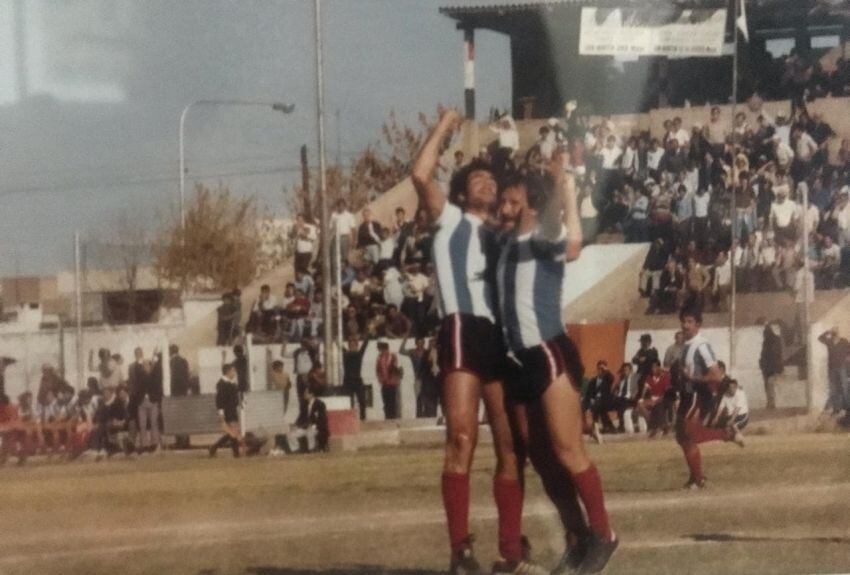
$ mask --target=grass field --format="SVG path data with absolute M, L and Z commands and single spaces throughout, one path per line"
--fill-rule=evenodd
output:
M 0 574 L 227 574 L 292 575 L 326 573 L 434 574 L 443 572 L 447 563 L 446 539 L 439 487 L 440 450 L 435 448 L 402 448 L 277 459 L 207 459 L 200 453 L 138 459 L 0 468 Z M 608 444 L 590 447 L 605 482 L 612 522 L 623 542 L 606 572 L 611 574 L 830 573 L 850 572 L 850 435 L 753 436 L 744 450 L 728 444 L 712 444 L 702 449 L 710 488 L 698 494 L 679 490 L 687 475 L 678 447 L 670 440 Z M 478 536 L 478 558 L 488 563 L 495 557 L 495 518 L 490 479 L 494 461 L 490 447 L 481 447 L 473 471 L 473 529 Z M 529 481 L 524 526 L 542 563 L 552 566 L 563 548 L 560 526 L 535 477 Z

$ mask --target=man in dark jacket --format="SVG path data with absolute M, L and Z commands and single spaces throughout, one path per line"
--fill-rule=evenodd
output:
M 222 366 L 222 377 L 217 384 L 216 391 L 216 407 L 224 434 L 209 450 L 210 457 L 215 457 L 219 447 L 230 446 L 235 457 L 240 457 L 240 433 L 239 414 L 240 394 L 236 380 L 237 374 L 233 363 Z
M 169 348 L 171 385 L 171 395 L 177 397 L 188 395 L 190 384 L 190 371 L 188 361 L 179 354 L 179 349 L 177 345 L 171 344 Z
M 359 409 L 359 416 L 361 421 L 366 420 L 366 396 L 365 387 L 362 376 L 362 366 L 364 356 L 369 344 L 368 337 L 361 344 L 355 335 L 348 340 L 348 349 L 343 352 L 343 388 L 351 397 L 353 407 L 356 398 Z
M 781 325 L 777 322 L 770 322 L 765 325 L 763 335 L 763 344 L 760 356 L 759 363 L 760 369 L 763 376 L 765 390 L 767 402 L 767 409 L 771 410 L 775 408 L 775 395 L 774 376 L 782 374 L 783 370 L 783 343 Z
M 828 355 L 827 359 L 829 382 L 829 396 L 824 411 L 830 410 L 834 416 L 841 411 L 850 408 L 850 403 L 844 393 L 845 363 L 850 353 L 850 341 L 840 336 L 837 326 L 820 335 L 818 341 L 826 345 Z
M 135 397 L 133 402 L 137 409 L 140 440 L 138 445 L 143 452 L 149 450 L 160 450 L 160 430 L 159 426 L 160 410 L 163 394 L 162 361 L 161 354 L 155 352 L 153 360 L 146 359 L 141 362 L 141 373 L 137 375 L 136 387 L 133 391 Z
M 303 398 L 307 405 L 307 410 L 297 420 L 291 437 L 297 440 L 299 451 L 303 453 L 311 451 L 327 451 L 330 434 L 329 429 L 326 405 L 317 397 L 311 386 L 305 390 Z M 315 446 L 310 447 L 311 443 Z
M 635 365 L 637 374 L 637 397 L 641 397 L 643 393 L 644 383 L 645 378 L 651 373 L 653 363 L 660 360 L 657 349 L 652 346 L 652 339 L 650 334 L 645 333 L 640 336 L 640 348 L 632 359 L 632 363 Z

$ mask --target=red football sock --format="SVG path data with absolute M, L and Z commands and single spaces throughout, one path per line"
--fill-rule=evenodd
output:
M 499 550 L 502 557 L 507 561 L 519 561 L 522 557 L 522 546 L 521 542 L 522 526 L 523 493 L 519 481 L 500 477 L 495 477 L 493 483 L 493 491 L 498 511 L 499 527 Z
M 613 536 L 609 524 L 607 512 L 605 506 L 601 480 L 596 466 L 592 464 L 589 468 L 582 472 L 572 475 L 573 481 L 587 512 L 591 530 L 597 535 L 605 539 L 609 539 Z
M 470 495 L 469 475 L 444 472 L 442 476 L 442 492 L 444 505 L 446 512 L 451 548 L 454 553 L 461 549 L 464 541 L 469 535 L 469 528 L 468 524 Z
M 570 475 L 566 471 L 553 457 L 550 452 L 546 452 L 533 459 L 534 464 L 543 485 L 545 491 L 550 500 L 556 507 L 567 536 L 571 534 L 578 538 L 583 538 L 590 533 L 584 517 L 584 513 L 578 501 L 578 497 Z
M 703 478 L 701 464 L 701 454 L 697 445 L 692 443 L 687 445 L 682 446 L 687 464 L 689 468 L 691 479 L 695 481 L 701 481 Z

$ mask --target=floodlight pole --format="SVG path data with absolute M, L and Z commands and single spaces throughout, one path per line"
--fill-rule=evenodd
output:
M 737 232 L 738 226 L 737 208 L 736 204 L 738 183 L 734 168 L 734 156 L 737 149 L 737 141 L 734 130 L 737 111 L 738 95 L 738 5 L 741 0 L 733 0 L 734 7 L 733 28 L 733 53 L 731 127 L 731 134 L 733 145 L 733 174 L 734 178 L 731 197 L 732 227 L 732 243 L 730 252 L 731 260 L 731 287 L 729 337 L 730 353 L 729 360 L 730 364 L 729 369 L 734 375 L 736 367 L 736 336 L 735 338 L 737 307 L 736 303 L 737 295 L 737 269 L 735 256 L 739 241 Z
M 184 107 L 181 113 L 179 123 L 179 156 L 180 186 L 179 190 L 180 194 L 180 218 L 181 232 L 185 232 L 185 177 L 184 130 L 185 120 L 188 113 L 191 108 L 197 106 L 225 106 L 270 107 L 273 111 L 277 111 L 286 114 L 290 114 L 294 109 L 294 105 L 277 102 L 269 102 L 229 99 L 203 99 L 193 101 Z
M 320 200 L 321 259 L 322 263 L 322 293 L 324 361 L 325 372 L 330 379 L 329 383 L 336 386 L 338 377 L 333 352 L 332 291 L 331 243 L 332 239 L 330 235 L 328 201 L 326 183 L 326 167 L 324 125 L 323 49 L 322 40 L 321 11 L 321 0 L 314 0 L 314 15 L 316 59 L 317 132 L 319 160 L 319 185 L 318 196 Z

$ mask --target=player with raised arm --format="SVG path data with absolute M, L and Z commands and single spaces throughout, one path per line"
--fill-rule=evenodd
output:
M 599 474 L 583 446 L 580 388 L 583 369 L 577 348 L 567 334 L 560 316 L 564 306 L 564 288 L 567 261 L 576 259 L 580 253 L 581 239 L 573 178 L 564 174 L 565 153 L 558 151 L 547 175 L 532 173 L 510 177 L 502 186 L 499 208 L 499 216 L 505 233 L 497 268 L 499 308 L 505 338 L 512 357 L 519 367 L 521 378 L 510 382 L 508 390 L 511 400 L 524 406 L 516 410 L 519 430 L 528 432 L 525 438 L 531 449 L 549 449 L 559 464 L 557 477 L 549 477 L 548 482 L 566 490 L 574 486 L 586 510 L 591 532 L 577 549 L 568 549 L 555 573 L 572 571 L 595 573 L 603 569 L 618 545 L 618 540 L 610 528 Z
M 472 550 L 472 537 L 469 532 L 470 468 L 478 435 L 478 405 L 482 396 L 494 439 L 497 462 L 493 488 L 499 519 L 499 549 L 502 560 L 493 565 L 493 573 L 547 573 L 543 569 L 524 559 L 521 532 L 523 495 L 499 366 L 505 363 L 504 347 L 496 323 L 493 276 L 497 245 L 494 228 L 487 224 L 497 200 L 497 181 L 488 164 L 476 160 L 456 172 L 451 181 L 448 199 L 435 179 L 435 172 L 447 141 L 462 121 L 455 110 L 441 110 L 438 122 L 426 141 L 413 166 L 412 177 L 420 202 L 438 228 L 433 240 L 433 259 L 435 264 L 442 322 L 438 338 L 442 386 L 442 406 L 447 426 L 442 488 L 451 548 L 450 573 L 471 574 L 482 572 Z

